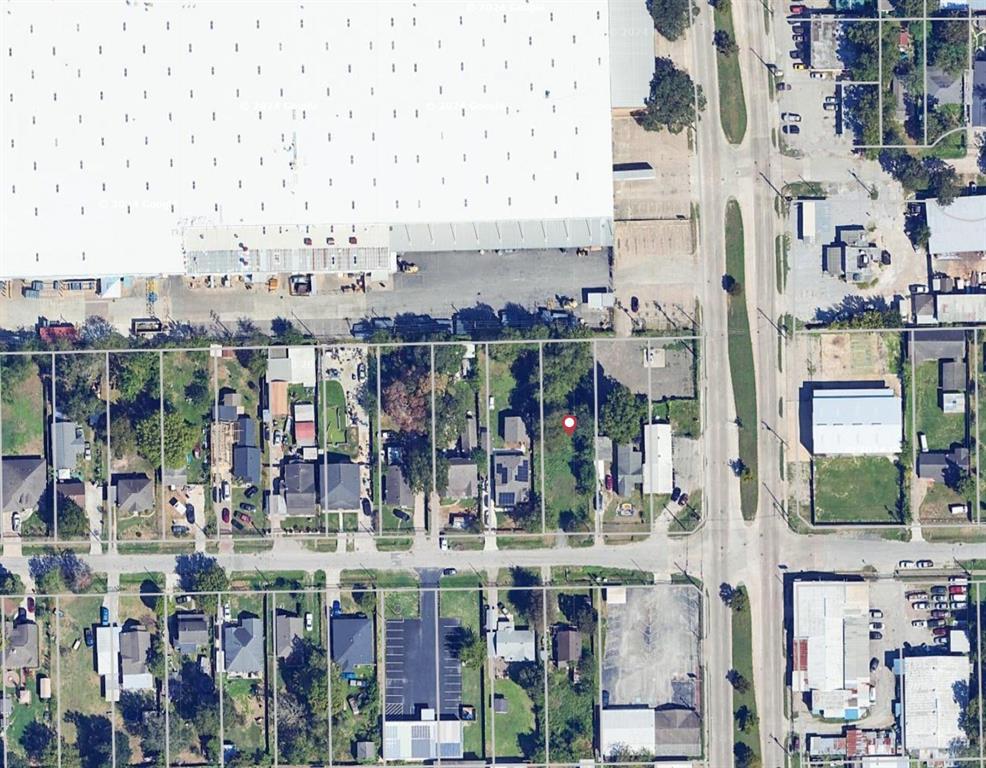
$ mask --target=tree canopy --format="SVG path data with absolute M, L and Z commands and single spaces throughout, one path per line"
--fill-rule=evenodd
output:
M 623 384 L 610 379 L 606 381 L 609 391 L 600 410 L 600 431 L 611 438 L 614 443 L 623 444 L 637 440 L 641 434 L 641 425 L 648 418 L 646 398 L 634 394 Z
M 647 0 L 648 8 L 653 18 L 655 27 L 662 36 L 671 41 L 677 40 L 690 26 L 692 18 L 692 7 L 691 0 Z
M 655 59 L 655 71 L 651 82 L 650 93 L 645 102 L 645 109 L 640 119 L 641 124 L 646 130 L 657 131 L 665 129 L 674 134 L 679 133 L 687 127 L 694 125 L 697 118 L 696 103 L 698 110 L 704 109 L 705 100 L 700 87 L 696 87 L 691 77 L 683 70 L 677 68 L 669 58 L 662 57 Z

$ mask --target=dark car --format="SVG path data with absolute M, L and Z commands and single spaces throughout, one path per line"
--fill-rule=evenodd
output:
M 800 128 L 798 125 L 790 124 L 785 124 L 782 128 L 783 133 L 791 135 L 795 135 L 800 133 Z
M 36 603 L 35 598 L 29 595 L 26 599 L 26 605 L 28 613 L 35 613 Z
M 246 489 L 245 493 L 245 497 L 249 499 L 256 495 L 259 490 L 256 485 L 251 485 Z
M 195 510 L 192 504 L 186 504 L 186 519 L 189 524 L 195 524 Z
M 90 627 L 84 627 L 84 640 L 86 647 L 93 647 L 94 641 L 93 633 Z
M 331 608 L 332 616 L 338 616 L 342 615 L 342 611 L 341 602 L 338 600 L 334 600 Z
M 449 567 L 442 570 L 443 576 L 455 576 L 457 573 L 457 569 L 453 567 Z
M 940 627 L 933 629 L 932 633 L 936 637 L 944 636 L 948 634 L 949 630 L 945 627 Z
M 678 502 L 679 506 L 684 506 L 687 504 L 689 497 L 687 493 L 683 493 L 678 497 Z
M 630 307 L 631 311 L 635 313 L 639 311 L 639 299 L 635 296 L 631 296 L 630 303 Z
M 246 502 L 242 502 L 239 506 L 240 509 L 246 512 L 252 513 L 256 511 L 256 506 L 252 504 Z
M 677 501 L 681 494 L 681 489 L 678 487 L 673 487 L 670 497 L 671 501 Z
M 778 91 L 787 91 L 791 90 L 791 85 L 788 83 L 782 81 L 777 83 L 776 87 Z
M 882 640 L 883 636 L 881 632 L 873 631 L 869 633 L 870 640 Z
M 606 474 L 605 479 L 605 487 L 607 491 L 612 491 L 614 483 L 612 474 Z
M 108 606 L 100 606 L 100 622 L 101 626 L 109 626 L 110 614 Z
M 222 521 L 225 523 L 230 523 L 230 512 L 229 508 L 223 507 L 221 514 Z
M 875 657 L 871 658 L 869 667 L 871 672 L 875 672 L 879 666 L 879 659 Z

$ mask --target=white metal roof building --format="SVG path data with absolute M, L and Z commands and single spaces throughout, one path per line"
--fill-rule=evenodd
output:
M 820 581 L 795 581 L 793 590 L 792 667 L 792 690 L 799 693 L 811 693 L 811 711 L 826 717 L 856 719 L 869 707 L 869 637 L 868 630 L 869 596 L 868 585 L 864 582 Z
M 673 490 L 672 436 L 671 425 L 666 423 L 644 425 L 643 478 L 643 493 L 668 494 Z
M 835 389 L 815 389 L 812 394 L 812 452 L 817 455 L 891 455 L 900 453 L 903 433 L 903 414 L 902 399 L 889 388 L 839 388 Z
M 607 708 L 603 707 L 600 712 L 601 738 L 601 750 L 604 757 L 609 758 L 620 754 L 635 753 L 654 754 L 656 746 L 655 709 L 648 707 L 633 707 Z
M 384 725 L 383 740 L 383 755 L 385 760 L 395 760 L 413 762 L 441 759 L 461 759 L 463 755 L 463 722 L 457 719 L 441 720 L 434 719 L 434 710 L 423 710 L 423 720 L 387 720 Z
M 611 40 L 610 86 L 612 108 L 642 108 L 650 91 L 650 85 L 654 72 L 655 50 L 655 34 L 654 21 L 647 8 L 647 3 L 640 0 L 609 0 L 608 5 L 609 24 Z
M 2 27 L 3 155 L 0 277 L 175 273 L 192 272 L 321 268 L 351 272 L 351 263 L 380 264 L 383 248 L 421 250 L 611 245 L 613 212 L 609 16 L 606 0 L 449 4 L 438 0 L 310 3 L 139 3 L 79 1 L 8 2 Z
M 969 657 L 965 655 L 904 657 L 901 661 L 903 701 L 902 744 L 908 754 L 927 760 L 941 759 L 955 754 L 969 743 L 960 724 L 960 718 L 966 702 L 971 668 Z
M 936 256 L 957 256 L 961 254 L 986 251 L 986 194 L 956 198 L 949 206 L 941 206 L 936 199 L 927 200 L 925 204 L 927 223 L 930 231 L 928 251 Z

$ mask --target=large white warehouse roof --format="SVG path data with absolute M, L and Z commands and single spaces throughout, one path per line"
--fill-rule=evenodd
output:
M 892 455 L 901 452 L 903 421 L 902 399 L 889 388 L 842 388 L 838 389 L 815 389 L 812 396 L 812 452 L 819 455 Z
M 957 198 L 948 206 L 941 206 L 936 199 L 926 200 L 926 216 L 929 229 L 929 253 L 943 255 L 986 251 L 986 195 L 975 195 Z
M 182 272 L 184 228 L 255 225 L 273 228 L 307 226 L 414 225 L 419 230 L 394 227 L 400 241 L 455 241 L 448 224 L 461 223 L 459 239 L 469 242 L 474 223 L 499 222 L 480 247 L 525 247 L 515 233 L 531 232 L 537 247 L 551 231 L 566 245 L 610 245 L 612 238 L 612 176 L 609 18 L 606 0 L 475 3 L 411 2 L 100 2 L 89 0 L 7 3 L 2 4 L 3 206 L 0 277 Z M 254 239 L 250 249 L 283 247 Z
M 967 686 L 972 668 L 967 655 L 909 656 L 903 659 L 903 707 L 904 711 L 902 741 L 908 754 L 926 759 L 938 759 L 957 754 L 968 742 L 960 723 L 960 718 L 968 698 Z

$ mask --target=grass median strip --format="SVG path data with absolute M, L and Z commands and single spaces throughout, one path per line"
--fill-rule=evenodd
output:
M 719 50 L 716 54 L 718 77 L 719 109 L 721 125 L 728 141 L 732 144 L 740 144 L 744 138 L 747 126 L 747 116 L 741 71 L 735 37 L 730 2 L 717 2 L 714 12 L 715 31 L 727 34 L 734 43 L 728 50 Z
M 735 589 L 732 607 L 732 668 L 729 673 L 730 682 L 733 688 L 733 729 L 735 766 L 760 766 L 760 735 L 753 674 L 751 609 L 745 587 L 741 585 Z
M 729 364 L 739 431 L 739 460 L 741 464 L 741 507 L 744 518 L 751 521 L 756 515 L 758 492 L 757 467 L 757 433 L 758 423 L 755 375 L 750 325 L 745 296 L 744 235 L 742 216 L 739 205 L 733 198 L 726 205 L 725 230 L 726 270 L 729 277 L 728 320 L 728 346 Z

